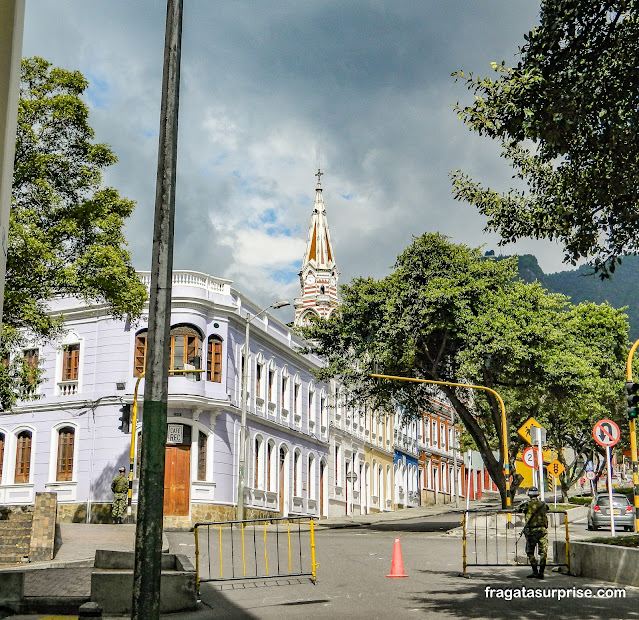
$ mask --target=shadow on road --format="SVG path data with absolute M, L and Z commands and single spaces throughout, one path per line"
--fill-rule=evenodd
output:
M 611 618 L 639 618 L 639 597 L 635 589 L 628 587 L 625 598 L 588 598 L 576 596 L 577 589 L 618 588 L 617 584 L 596 584 L 552 573 L 543 581 L 525 579 L 529 569 L 524 567 L 498 573 L 477 575 L 465 580 L 457 573 L 450 571 L 419 570 L 422 575 L 436 575 L 446 581 L 450 586 L 428 591 L 428 596 L 414 596 L 411 600 L 428 614 L 444 614 L 460 618 L 491 618 L 508 620 L 520 617 L 538 617 L 571 620 L 595 620 Z M 564 596 L 560 601 L 560 591 Z

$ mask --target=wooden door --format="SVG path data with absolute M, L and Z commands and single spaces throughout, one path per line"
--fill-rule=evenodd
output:
M 164 515 L 181 516 L 189 516 L 190 461 L 190 446 L 167 446 L 165 453 L 164 509 Z
M 324 483 L 325 467 L 323 462 L 320 462 L 320 510 L 319 512 L 320 516 L 325 516 L 324 507 Z
M 286 451 L 281 448 L 279 455 L 279 508 L 281 516 L 285 516 L 284 513 L 284 506 L 285 482 L 286 484 L 285 475 L 285 471 Z

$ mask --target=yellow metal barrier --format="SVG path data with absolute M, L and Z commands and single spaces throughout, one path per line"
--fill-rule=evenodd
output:
M 257 519 L 253 520 L 198 523 L 194 525 L 196 572 L 196 578 L 198 590 L 201 582 L 213 582 L 248 579 L 265 579 L 291 577 L 309 577 L 315 584 L 317 577 L 317 569 L 314 526 L 313 518 L 277 518 L 275 519 Z M 258 547 L 263 547 L 263 562 L 258 560 Z M 258 538 L 257 527 L 263 528 L 263 536 Z M 241 554 L 236 553 L 236 547 L 241 548 Z M 218 562 L 211 559 L 218 556 Z M 287 526 L 284 533 L 283 525 Z
M 523 514 L 505 510 L 497 511 L 476 510 L 465 511 L 462 520 L 462 555 L 463 575 L 467 574 L 468 566 L 480 567 L 526 565 L 528 561 L 525 551 L 525 537 L 524 533 L 525 521 Z M 548 514 L 549 519 L 548 536 L 548 555 L 547 566 L 569 566 L 569 532 L 567 512 L 550 510 Z M 553 555 L 559 552 L 559 545 L 565 545 L 565 561 L 561 561 Z M 562 535 L 561 520 L 565 526 Z

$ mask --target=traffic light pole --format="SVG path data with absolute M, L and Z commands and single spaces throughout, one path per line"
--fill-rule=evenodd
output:
M 635 532 L 639 532 L 639 470 L 636 431 L 636 418 L 632 417 L 629 421 L 630 439 L 633 485 L 635 517 Z M 635 352 L 639 344 L 639 339 L 632 346 L 629 353 L 627 361 L 626 378 L 628 383 L 633 382 L 632 373 L 632 360 Z
M 510 510 L 511 505 L 510 490 L 510 477 L 508 447 L 508 433 L 505 406 L 501 396 L 494 390 L 485 386 L 458 383 L 432 380 L 376 374 L 371 374 L 370 377 L 411 382 L 462 387 L 481 390 L 491 393 L 498 401 L 501 410 L 502 424 L 503 458 L 504 462 L 503 466 L 505 479 L 506 501 L 506 510 Z M 510 512 L 507 519 L 510 521 Z

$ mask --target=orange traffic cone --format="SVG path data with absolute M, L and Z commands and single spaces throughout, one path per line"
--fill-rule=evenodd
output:
M 386 576 L 392 578 L 403 577 L 409 577 L 404 572 L 403 560 L 402 555 L 401 548 L 400 539 L 396 537 L 395 539 L 391 567 L 391 573 Z

